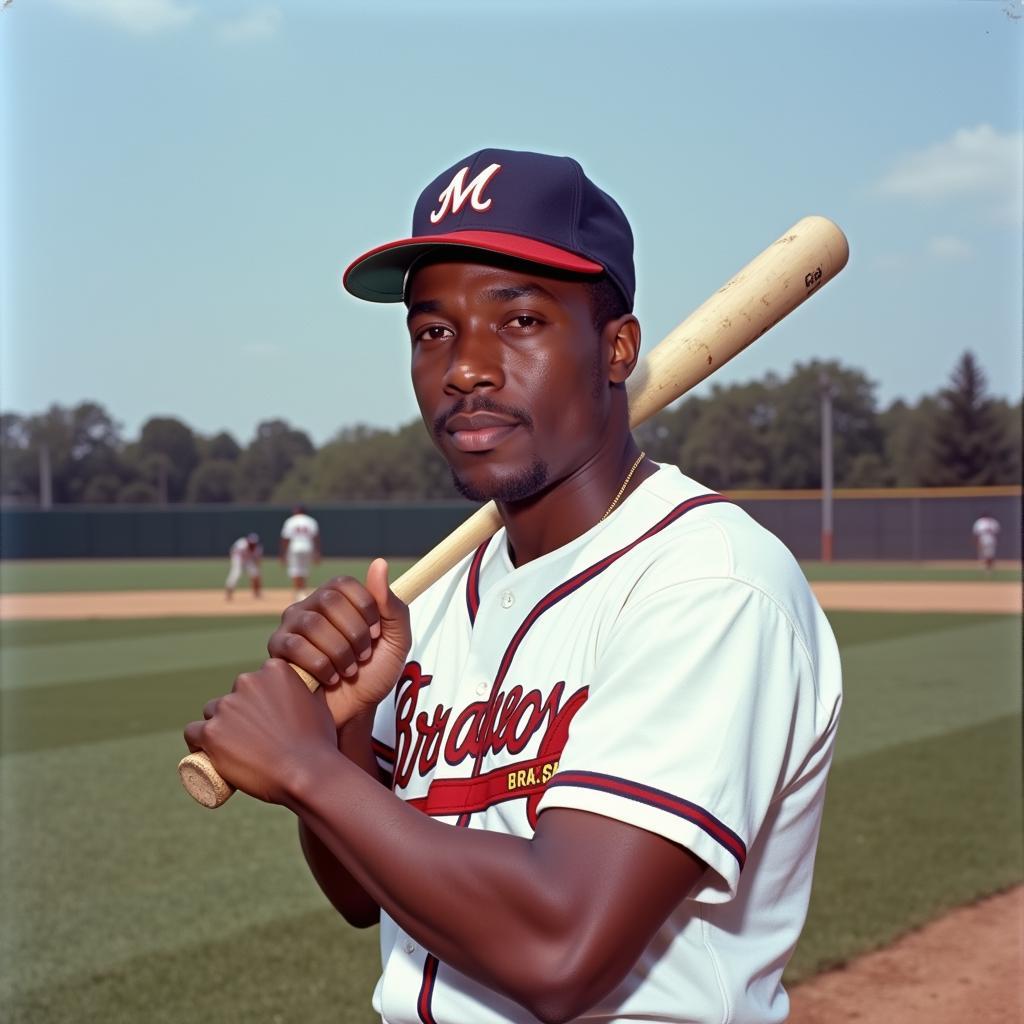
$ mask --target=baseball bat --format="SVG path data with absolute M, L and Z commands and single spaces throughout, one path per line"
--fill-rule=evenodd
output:
M 736 274 L 664 338 L 639 364 L 627 383 L 631 427 L 635 427 L 687 392 L 773 327 L 839 273 L 847 263 L 849 252 L 847 240 L 838 226 L 822 216 L 809 216 L 800 220 Z M 483 506 L 393 583 L 393 592 L 407 604 L 496 532 L 503 522 L 493 501 Z M 233 792 L 202 751 L 187 755 L 178 766 L 183 785 L 198 802 L 210 808 L 220 806 Z M 320 685 L 302 669 L 292 666 L 311 692 Z

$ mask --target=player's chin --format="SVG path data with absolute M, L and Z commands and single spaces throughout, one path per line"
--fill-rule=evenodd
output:
M 465 457 L 449 461 L 454 485 L 462 496 L 472 501 L 480 502 L 493 501 L 506 503 L 529 499 L 544 490 L 549 480 L 549 470 L 547 464 L 538 455 L 523 461 L 508 462 L 482 455 L 468 461 Z

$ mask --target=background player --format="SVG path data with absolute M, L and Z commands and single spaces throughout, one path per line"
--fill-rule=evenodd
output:
M 640 339 L 633 303 L 632 235 L 621 209 L 568 159 L 489 149 L 460 162 L 427 187 L 415 209 L 413 237 L 367 253 L 345 276 L 350 291 L 382 301 L 407 301 L 414 389 L 422 414 L 464 495 L 496 499 L 505 527 L 407 608 L 388 590 L 386 562 L 372 562 L 365 584 L 338 578 L 286 611 L 268 646 L 273 657 L 185 729 L 189 747 L 208 751 L 226 781 L 297 813 L 306 860 L 330 901 L 354 924 L 381 922 L 383 973 L 373 1000 L 383 1019 L 474 1024 L 541 1019 L 781 1022 L 789 1009 L 780 979 L 804 919 L 840 700 L 838 653 L 829 626 L 790 554 L 741 510 L 670 467 L 647 461 L 630 434 L 624 383 L 636 364 Z M 286 662 L 311 672 L 326 688 L 310 695 Z
M 985 511 L 973 524 L 972 531 L 975 540 L 978 560 L 983 563 L 987 571 L 991 572 L 994 567 L 1000 525 L 998 521 Z
M 229 552 L 230 568 L 226 583 L 226 599 L 231 600 L 236 586 L 243 572 L 247 575 L 255 598 L 261 598 L 261 562 L 263 551 L 258 534 L 252 532 L 246 536 L 238 538 L 232 545 Z
M 307 513 L 303 505 L 295 505 L 292 514 L 283 524 L 280 541 L 280 558 L 292 583 L 295 600 L 299 600 L 306 596 L 305 592 L 312 564 L 319 563 L 321 556 L 320 531 L 317 521 Z

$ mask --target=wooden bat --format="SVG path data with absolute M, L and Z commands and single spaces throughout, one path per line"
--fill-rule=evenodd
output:
M 637 367 L 627 384 L 631 427 L 637 426 L 676 400 L 760 337 L 839 273 L 848 262 L 848 243 L 842 231 L 831 220 L 818 216 L 804 217 L 750 262 L 664 338 Z M 503 522 L 493 501 L 482 507 L 394 582 L 392 591 L 407 604 L 496 532 Z M 184 786 L 199 803 L 212 808 L 223 804 L 234 790 L 217 773 L 209 758 L 202 751 L 187 755 L 177 766 Z M 292 666 L 312 692 L 320 684 L 297 666 Z

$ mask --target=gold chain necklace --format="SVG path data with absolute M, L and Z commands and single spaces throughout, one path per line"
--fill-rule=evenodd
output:
M 625 478 L 617 494 L 599 521 L 604 521 L 612 512 L 622 497 L 632 477 L 645 457 L 646 452 L 642 450 L 639 456 L 632 466 Z

